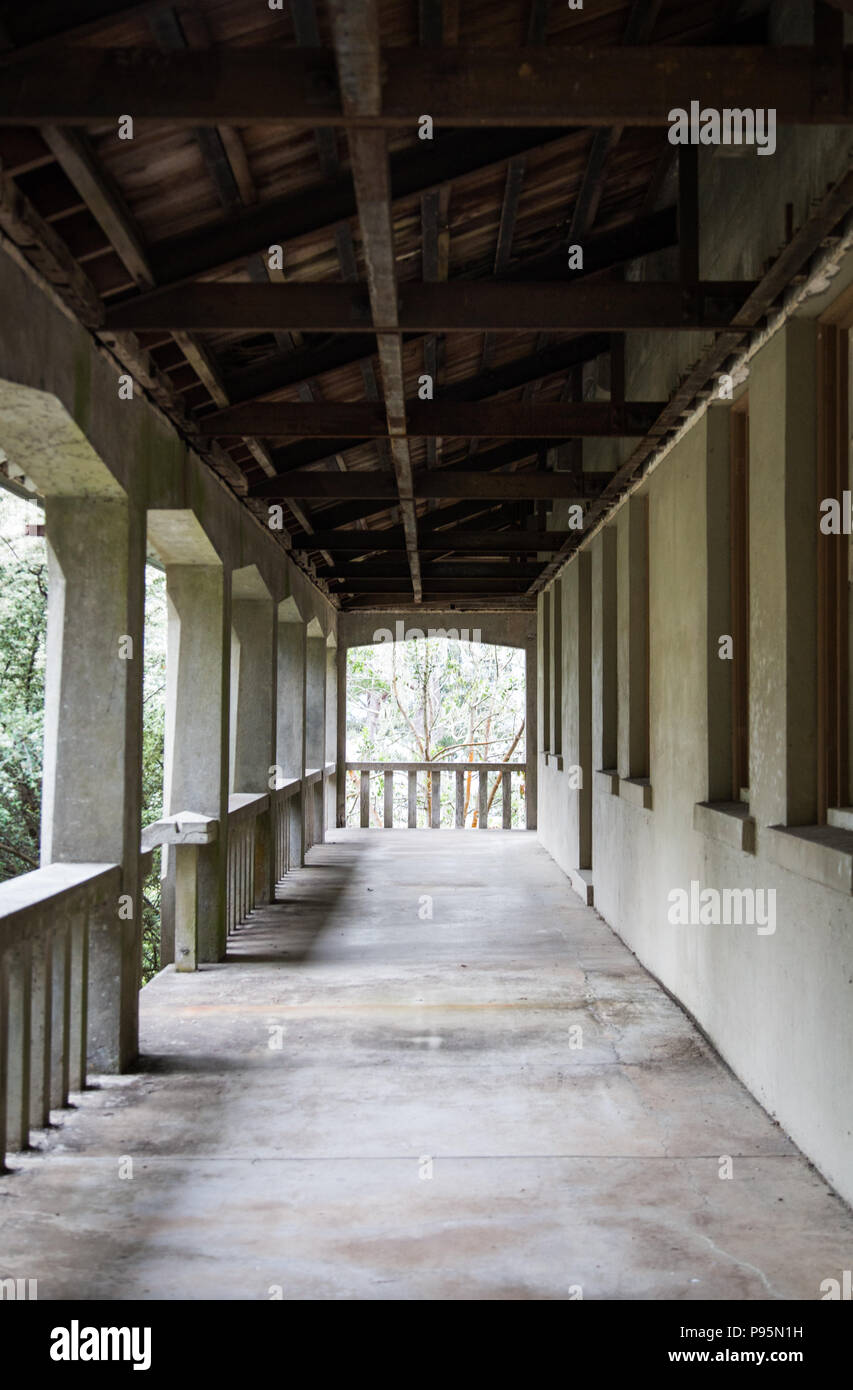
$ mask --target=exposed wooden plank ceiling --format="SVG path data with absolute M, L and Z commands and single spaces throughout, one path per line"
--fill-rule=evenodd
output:
M 765 6 L 729 0 L 601 0 L 579 12 L 548 0 L 497 0 L 489 6 L 434 0 L 290 0 L 279 10 L 253 0 L 47 1 L 31 8 L 0 0 L 0 225 L 262 521 L 271 503 L 283 503 L 286 531 L 273 533 L 340 605 L 353 607 L 432 600 L 524 608 L 575 546 L 579 532 L 553 530 L 552 500 L 580 504 L 589 522 L 606 512 L 702 389 L 853 204 L 853 185 L 834 190 L 758 284 L 703 284 L 699 279 L 696 168 L 692 150 L 679 159 L 679 205 L 659 205 L 674 152 L 663 131 L 671 107 L 690 104 L 774 106 L 780 123 L 850 122 L 850 55 L 840 43 L 840 9 L 818 8 L 815 49 L 769 48 Z M 669 402 L 624 401 L 624 332 L 705 331 L 708 349 Z M 592 436 L 637 437 L 635 450 L 615 474 L 584 471 L 580 440 Z M 675 247 L 671 279 L 623 279 L 626 263 Z M 580 374 L 598 361 L 596 399 L 583 399 Z M 133 140 L 118 139 L 118 117 L 134 115 Z M 582 244 L 584 269 L 569 271 L 567 251 Z M 433 139 L 420 139 L 419 117 L 433 115 Z

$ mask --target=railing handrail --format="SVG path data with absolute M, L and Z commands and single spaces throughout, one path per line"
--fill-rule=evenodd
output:
M 235 825 L 247 820 L 252 820 L 263 814 L 269 809 L 270 801 L 270 793 L 233 793 L 229 796 L 228 809 L 228 820 L 230 825 Z
M 301 791 L 302 782 L 302 778 L 290 778 L 283 779 L 281 783 L 272 789 L 271 794 L 280 800 L 284 800 L 297 794 Z
M 111 891 L 119 892 L 121 881 L 121 866 L 113 863 L 55 863 L 34 870 L 0 883 L 0 951 L 15 948 L 19 943 L 56 928 L 57 909 L 60 904 L 64 915 L 86 912 L 103 903 Z
M 347 761 L 345 765 L 347 771 L 455 771 L 526 771 L 526 763 L 492 762 L 352 762 Z

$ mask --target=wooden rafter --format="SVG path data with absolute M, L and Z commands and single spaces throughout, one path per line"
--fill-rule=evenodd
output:
M 349 129 L 348 136 L 350 163 L 361 230 L 362 252 L 366 266 L 371 314 L 377 337 L 388 433 L 396 488 L 404 530 L 415 602 L 421 598 L 420 565 L 417 546 L 417 522 L 412 485 L 412 468 L 406 436 L 405 385 L 398 303 L 391 188 L 385 132 L 373 129 Z M 373 117 L 381 107 L 381 65 L 377 0 L 329 0 L 342 102 L 347 114 Z

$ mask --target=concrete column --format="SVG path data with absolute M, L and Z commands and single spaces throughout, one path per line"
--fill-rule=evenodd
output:
M 326 653 L 325 639 L 321 636 L 308 635 L 306 646 L 306 686 L 305 690 L 306 766 L 311 769 L 322 767 L 325 754 L 325 709 Z
M 346 768 L 347 698 L 347 648 L 342 645 L 336 651 L 337 668 L 336 691 L 336 805 L 335 824 L 340 828 L 346 825 Z
M 306 732 L 305 766 L 309 769 L 322 768 L 325 756 L 326 720 L 326 647 L 322 633 L 312 636 L 312 628 L 320 626 L 314 619 L 309 626 L 306 647 L 305 727 Z M 308 793 L 312 798 L 310 810 L 306 801 L 303 811 L 312 816 L 314 843 L 321 843 L 324 837 L 322 785 L 319 795 L 315 786 Z
M 648 645 L 648 504 L 645 496 L 634 494 L 620 511 L 617 522 L 618 574 L 617 588 L 618 636 L 618 771 L 622 778 L 643 778 L 649 776 Z
M 816 411 L 816 321 L 793 319 L 754 358 L 750 386 L 750 810 L 759 825 L 815 823 L 817 812 L 817 769 L 816 640 L 818 511 L 817 506 Z
M 232 574 L 231 728 L 230 789 L 238 793 L 266 793 L 274 776 L 276 730 L 275 726 L 276 646 L 275 605 L 254 567 Z M 274 894 L 274 872 L 271 815 L 263 815 L 257 823 L 254 901 L 269 902 Z
M 234 727 L 232 791 L 258 793 L 267 791 L 271 767 L 275 762 L 275 690 L 274 607 L 272 599 L 248 599 L 232 596 L 232 690 L 236 695 L 236 708 L 231 712 Z
M 337 651 L 334 642 L 330 646 L 327 640 L 326 658 L 325 735 L 324 762 L 333 764 L 336 772 L 324 786 L 324 827 L 334 826 L 336 822 L 337 788 L 337 724 L 338 678 Z
M 305 691 L 306 669 L 306 627 L 297 614 L 293 600 L 289 599 L 280 604 L 277 637 L 276 762 L 286 778 L 302 778 L 305 770 Z M 291 866 L 298 867 L 304 863 L 304 821 L 301 798 L 291 802 L 289 855 Z
M 552 598 L 550 590 L 546 589 L 539 596 L 537 602 L 537 630 L 538 636 L 535 690 L 536 694 L 536 734 L 533 742 L 538 752 L 551 752 L 550 742 L 552 729 L 551 714 L 551 686 Z
M 230 605 L 221 565 L 181 564 L 166 567 L 168 611 L 167 688 L 164 777 L 164 805 L 167 816 L 186 810 L 219 819 L 221 831 L 216 842 L 200 847 L 198 859 L 198 961 L 209 962 L 223 959 L 226 943 L 225 898 L 226 843 L 224 829 L 227 820 L 229 715 Z M 164 941 L 164 960 L 174 958 L 174 928 L 172 919 L 170 942 Z
M 526 826 L 530 831 L 537 828 L 537 781 L 539 736 L 537 732 L 537 712 L 538 684 L 537 677 L 538 659 L 537 640 L 535 636 L 527 640 L 525 647 L 525 670 L 526 682 L 525 721 L 526 770 L 525 779 L 526 809 Z
M 91 939 L 89 1015 L 89 1057 L 92 1070 L 117 1071 L 129 1065 L 138 1052 L 137 1013 L 141 941 L 140 847 L 142 666 L 145 542 L 144 514 L 122 498 L 48 497 L 46 505 L 48 585 L 41 862 L 116 862 L 122 864 L 122 903 Z
M 551 730 L 549 748 L 556 755 L 562 755 L 565 713 L 564 704 L 563 585 L 563 579 L 560 575 L 554 581 L 550 590 L 551 625 L 550 638 L 551 702 Z

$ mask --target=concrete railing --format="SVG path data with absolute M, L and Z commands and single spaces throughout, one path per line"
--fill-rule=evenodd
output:
M 233 933 L 259 902 L 269 902 L 271 895 L 271 838 L 269 820 L 270 794 L 232 794 L 229 799 L 227 842 L 226 887 L 226 924 L 228 934 Z
M 88 1005 L 91 989 L 94 999 L 108 984 L 109 966 L 121 928 L 121 871 L 119 865 L 96 863 L 62 863 L 41 868 L 0 884 L 0 1171 L 7 1152 L 28 1147 L 31 1130 L 48 1126 L 51 1110 L 67 1107 L 69 1092 L 83 1090 L 93 1057 L 97 1066 L 98 1039 L 92 1036 Z
M 334 763 L 307 771 L 304 778 L 287 779 L 267 793 L 234 793 L 229 798 L 226 834 L 226 877 L 225 910 L 227 935 L 234 933 L 257 906 L 274 900 L 276 883 L 301 862 L 306 850 L 324 839 L 325 811 L 325 784 L 335 775 Z M 180 812 L 149 825 L 142 833 L 141 860 L 143 876 L 156 846 L 171 845 L 175 858 L 175 969 L 189 972 L 197 968 L 199 893 L 199 851 L 221 838 L 219 819 L 192 812 Z
M 287 780 L 270 792 L 273 849 L 274 883 L 278 883 L 298 863 L 298 818 L 301 813 L 302 781 L 298 778 Z
M 406 773 L 408 780 L 407 813 L 407 828 L 417 828 L 417 798 L 419 773 L 428 776 L 427 800 L 430 828 L 439 828 L 441 823 L 441 774 L 455 774 L 455 827 L 464 828 L 466 824 L 466 777 L 477 774 L 477 828 L 487 829 L 490 798 L 497 793 L 489 788 L 489 774 L 499 774 L 503 829 L 512 829 L 512 774 L 525 774 L 525 763 L 346 762 L 346 775 L 359 774 L 359 819 L 362 829 L 370 826 L 370 775 L 383 775 L 383 828 L 394 828 L 394 773 Z

